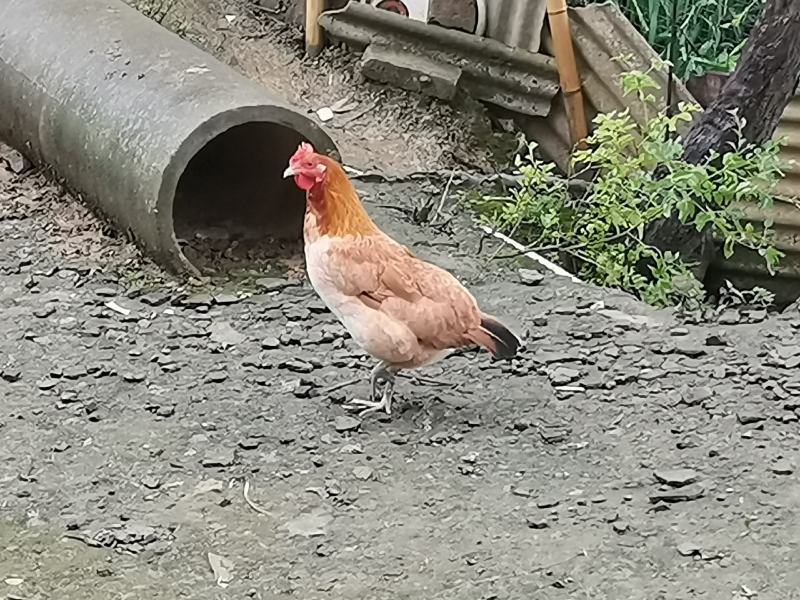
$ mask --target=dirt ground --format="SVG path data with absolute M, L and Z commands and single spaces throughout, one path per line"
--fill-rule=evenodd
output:
M 247 284 L 188 285 L 160 272 L 39 174 L 0 170 L 0 596 L 10 600 L 69 599 L 399 599 L 781 599 L 799 598 L 800 485 L 797 479 L 800 431 L 799 314 L 767 315 L 763 310 L 732 310 L 698 323 L 646 307 L 625 296 L 487 261 L 495 246 L 484 244 L 466 216 L 456 215 L 442 226 L 412 224 L 410 208 L 439 199 L 442 180 L 357 184 L 377 222 L 420 255 L 458 274 L 488 311 L 510 323 L 526 340 L 519 358 L 507 364 L 469 351 L 399 382 L 394 415 L 355 418 L 341 406 L 348 397 L 365 395 L 370 364 L 306 284 L 270 276 Z M 406 147 L 395 139 L 399 126 L 388 111 L 378 119 L 390 162 L 369 164 L 369 119 L 360 133 L 345 128 L 337 139 L 353 165 L 389 170 L 398 160 L 409 170 L 454 165 L 439 136 L 448 125 L 464 132 L 463 121 L 439 122 L 430 141 Z M 417 99 L 406 124 L 420 123 L 429 106 Z M 409 97 L 382 91 L 396 108 Z
M 319 122 L 315 112 L 321 108 L 334 107 L 335 117 L 323 125 L 340 148 L 347 164 L 360 170 L 380 170 L 394 175 L 458 167 L 490 172 L 494 158 L 507 158 L 517 146 L 512 136 L 494 133 L 487 113 L 480 103 L 461 97 L 452 105 L 427 97 L 377 85 L 363 79 L 357 71 L 358 56 L 338 47 L 329 48 L 316 60 L 304 56 L 302 32 L 293 26 L 284 23 L 254 1 L 230 0 L 176 0 L 175 8 L 164 20 L 164 25 L 180 32 L 183 36 L 270 90 Z

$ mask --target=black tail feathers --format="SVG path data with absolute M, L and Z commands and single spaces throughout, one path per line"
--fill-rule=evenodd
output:
M 490 336 L 494 344 L 494 348 L 490 350 L 496 358 L 506 359 L 513 358 L 516 354 L 522 342 L 505 326 L 494 318 L 483 315 L 481 321 L 481 329 Z

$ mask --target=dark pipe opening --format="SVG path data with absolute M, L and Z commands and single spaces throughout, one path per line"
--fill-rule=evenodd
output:
M 305 204 L 304 196 L 291 179 L 285 180 L 281 177 L 291 155 L 305 138 L 292 129 L 278 124 L 262 122 L 250 122 L 232 128 L 212 139 L 191 159 L 179 180 L 173 205 L 173 218 L 175 234 L 186 258 L 205 275 L 245 271 L 285 275 L 303 269 L 302 248 L 302 227 Z

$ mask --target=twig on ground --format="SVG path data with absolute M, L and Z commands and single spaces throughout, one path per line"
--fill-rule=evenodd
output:
M 532 245 L 524 246 L 518 251 L 510 254 L 493 257 L 499 259 L 511 259 L 523 256 L 528 252 L 536 252 L 534 253 L 556 251 L 571 252 L 582 249 L 593 243 L 606 243 L 618 240 L 629 235 L 638 229 L 638 227 L 632 227 L 621 232 L 619 232 L 604 239 L 595 240 L 570 244 L 556 244 L 545 246 L 536 247 Z M 513 230 L 509 235 L 513 235 Z
M 261 5 L 256 2 L 248 2 L 248 8 L 261 12 L 271 14 L 279 14 L 282 12 L 280 8 L 271 8 Z
M 334 122 L 330 124 L 330 127 L 337 128 L 341 128 L 345 127 L 357 119 L 358 119 L 366 114 L 370 111 L 377 107 L 377 102 L 372 102 L 362 109 L 358 111 L 353 114 L 347 119 L 341 122 L 337 123 Z
M 364 379 L 361 377 L 340 382 L 322 390 L 322 394 L 328 394 L 350 386 L 360 382 Z
M 379 204 L 378 207 L 388 210 L 394 210 L 402 213 L 407 216 L 409 216 L 414 212 L 410 209 L 405 207 L 399 206 L 394 206 L 386 204 Z
M 451 171 L 451 172 L 445 187 L 438 205 L 432 216 L 430 220 L 431 225 L 435 224 L 438 219 L 441 215 L 444 205 L 449 195 L 451 186 L 455 177 L 456 173 L 455 169 Z
M 485 225 L 478 225 L 482 230 L 494 236 L 518 250 L 525 256 L 545 267 L 553 273 L 560 276 L 566 277 L 575 283 L 582 283 L 581 280 L 556 264 L 530 250 L 526 251 L 524 246 L 518 242 L 491 228 Z
M 411 374 L 401 375 L 403 376 L 416 382 L 416 383 L 420 383 L 448 387 L 456 387 L 458 384 L 451 382 L 424 377 L 419 376 Z
M 499 244 L 495 250 L 489 258 L 489 262 L 493 261 L 497 259 L 500 251 L 503 247 L 503 244 Z M 508 234 L 508 238 L 512 239 L 518 228 L 520 224 L 519 220 L 511 229 Z M 502 256 L 501 259 L 507 256 Z
M 263 508 L 259 506 L 253 501 L 250 499 L 249 494 L 250 484 L 249 480 L 245 479 L 243 489 L 243 496 L 246 503 L 256 512 L 263 515 L 272 517 L 273 516 L 270 512 Z

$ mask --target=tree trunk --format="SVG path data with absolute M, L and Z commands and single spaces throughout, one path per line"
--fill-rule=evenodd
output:
M 772 138 L 782 115 L 797 87 L 800 76 L 800 0 L 766 0 L 760 16 L 751 32 L 736 69 L 718 95 L 692 125 L 685 139 L 683 159 L 696 165 L 706 159 L 712 149 L 724 155 L 730 142 L 736 138 L 737 119 L 744 118 L 743 136 L 749 141 L 759 144 Z M 688 262 L 696 264 L 694 273 L 702 282 L 716 251 L 709 231 L 698 232 L 692 224 L 682 224 L 675 214 L 667 218 L 653 223 L 646 230 L 644 241 L 662 250 L 677 252 Z

